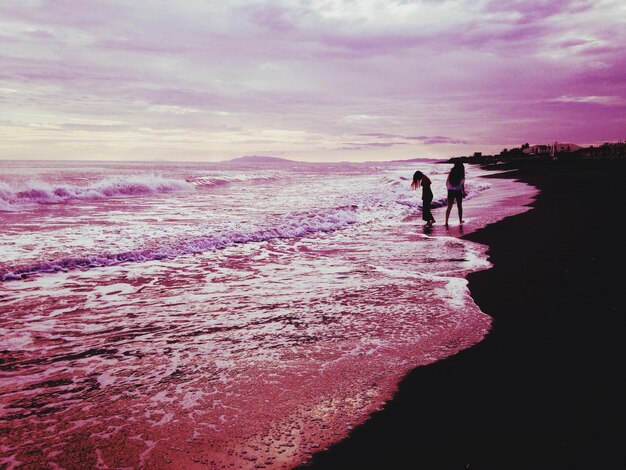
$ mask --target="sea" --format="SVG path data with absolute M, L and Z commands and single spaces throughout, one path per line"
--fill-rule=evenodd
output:
M 290 468 L 305 463 L 311 455 L 347 437 L 351 430 L 392 399 L 400 379 L 413 369 L 448 357 L 481 341 L 490 331 L 491 319 L 476 306 L 467 287 L 466 274 L 489 268 L 488 247 L 462 239 L 462 235 L 524 211 L 537 190 L 513 179 L 489 178 L 492 172 L 467 164 L 463 226 L 454 207 L 448 228 L 443 226 L 446 200 L 445 179 L 451 165 L 430 160 L 354 163 L 312 163 L 246 158 L 220 163 L 20 161 L 0 161 L 0 468 Z M 409 188 L 414 170 L 422 170 L 433 181 L 435 226 L 429 230 L 421 219 L 421 193 Z

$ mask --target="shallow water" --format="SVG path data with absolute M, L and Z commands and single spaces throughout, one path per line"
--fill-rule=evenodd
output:
M 0 245 L 0 362 L 1 462 L 9 467 L 19 464 L 92 468 L 192 466 L 291 467 L 305 461 L 311 453 L 336 441 L 390 399 L 400 378 L 414 367 L 442 359 L 481 340 L 490 328 L 490 318 L 479 310 L 467 292 L 465 274 L 489 266 L 484 247 L 461 239 L 458 223 L 424 232 L 419 215 L 419 195 L 407 188 L 416 164 L 346 164 L 270 166 L 103 164 L 95 167 L 58 163 L 43 167 L 33 163 L 4 168 L 0 176 L 4 188 L 3 235 Z M 472 168 L 468 170 L 467 231 L 524 210 L 521 205 L 534 191 L 522 183 L 479 178 L 485 172 Z M 420 163 L 418 167 L 432 177 L 436 201 L 443 204 L 446 165 Z M 434 216 L 443 222 L 442 208 Z

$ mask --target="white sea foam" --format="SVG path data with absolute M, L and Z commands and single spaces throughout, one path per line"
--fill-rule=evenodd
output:
M 298 212 L 288 212 L 269 218 L 216 223 L 217 217 L 224 213 L 224 208 L 216 207 L 210 192 L 199 192 L 194 195 L 200 198 L 195 208 L 183 207 L 176 212 L 183 215 L 192 210 L 202 223 L 179 225 L 175 223 L 162 224 L 156 232 L 148 225 L 119 224 L 115 233 L 99 231 L 99 227 L 87 225 L 82 227 L 84 241 L 75 249 L 65 251 L 65 256 L 38 254 L 29 248 L 30 260 L 21 256 L 7 256 L 5 262 L 0 264 L 0 281 L 18 280 L 29 274 L 61 271 L 106 266 L 127 262 L 142 262 L 174 258 L 178 256 L 217 250 L 245 243 L 266 241 L 279 238 L 298 238 L 317 233 L 336 231 L 356 223 L 364 224 L 373 223 L 393 224 L 421 206 L 419 195 L 409 189 L 404 172 L 390 172 L 373 181 L 375 185 L 356 188 L 346 196 L 314 201 L 319 204 L 345 201 L 346 205 Z M 29 195 L 5 184 L 0 190 L 9 203 L 18 204 L 20 200 L 48 203 L 67 201 L 74 199 L 96 199 L 108 197 L 186 190 L 209 184 L 221 172 L 213 172 L 213 176 L 199 175 L 185 180 L 155 176 L 106 178 L 86 186 L 67 186 L 55 189 L 46 184 L 30 185 Z M 275 184 L 271 180 L 279 177 L 272 170 L 246 174 L 226 175 L 224 181 L 265 181 L 270 188 Z M 468 184 L 467 191 L 470 198 L 488 188 L 488 184 Z M 295 195 L 275 195 L 276 200 L 284 199 L 286 204 L 297 205 L 300 201 L 293 202 Z M 446 195 L 437 194 L 432 207 L 446 206 Z M 23 235 L 24 246 L 36 243 Z M 163 206 L 171 218 L 172 207 Z M 98 239 L 106 240 L 105 244 L 93 242 Z M 381 183 L 389 186 L 383 190 L 379 189 Z M 96 251 L 108 245 L 109 250 Z M 257 188 L 249 193 L 254 198 Z M 280 181 L 287 181 L 284 174 Z M 274 204 L 274 198 L 266 203 Z M 250 204 L 260 202 L 250 200 Z
M 31 181 L 19 184 L 11 184 L 4 182 L 0 182 L 0 209 L 10 210 L 15 205 L 32 203 L 41 204 L 53 204 L 66 203 L 75 200 L 92 200 L 115 197 L 138 196 L 181 191 L 193 191 L 194 186 L 185 181 L 154 175 L 141 175 L 143 176 L 108 177 L 84 186 L 72 184 L 63 184 L 57 185 L 41 181 Z
M 124 262 L 139 262 L 174 258 L 178 256 L 215 250 L 252 242 L 259 242 L 282 238 L 298 238 L 315 233 L 335 231 L 357 222 L 354 205 L 310 212 L 289 214 L 264 225 L 239 223 L 213 228 L 212 233 L 182 239 L 166 244 L 160 243 L 152 247 L 118 253 L 98 253 L 48 260 L 33 264 L 0 269 L 0 280 L 4 281 L 21 279 L 25 275 L 37 273 L 48 273 L 73 269 L 108 266 Z

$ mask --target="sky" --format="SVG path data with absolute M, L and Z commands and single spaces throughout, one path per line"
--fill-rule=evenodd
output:
M 265 0 L 105 1 L 73 0 L 1 0 L 0 5 L 0 159 L 160 160 L 213 161 L 248 155 L 269 155 L 306 161 L 363 161 L 468 155 L 476 151 L 491 153 L 528 143 L 570 142 L 585 145 L 626 139 L 626 2 L 622 0 Z

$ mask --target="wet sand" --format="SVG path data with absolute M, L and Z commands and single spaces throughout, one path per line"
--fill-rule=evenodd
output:
M 623 285 L 626 251 L 622 246 L 623 234 L 616 229 L 624 213 L 623 194 L 626 160 L 606 161 L 517 161 L 498 168 L 515 170 L 495 177 L 516 178 L 540 189 L 531 210 L 465 235 L 467 239 L 488 245 L 492 269 L 469 275 L 469 288 L 479 308 L 494 318 L 492 331 L 483 342 L 442 361 L 415 369 L 402 381 L 394 399 L 351 434 L 349 438 L 314 456 L 309 468 L 535 469 L 576 468 L 626 468 L 626 453 L 620 450 L 625 437 L 623 344 L 626 292 Z

